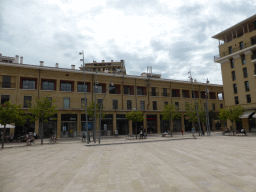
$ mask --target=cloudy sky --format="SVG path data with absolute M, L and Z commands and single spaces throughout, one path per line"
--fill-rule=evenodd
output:
M 128 75 L 139 75 L 147 70 L 147 66 L 152 66 L 153 72 L 162 74 L 162 78 L 181 80 L 188 80 L 188 71 L 192 71 L 193 78 L 204 83 L 208 77 L 211 83 L 222 84 L 220 64 L 214 63 L 213 56 L 218 54 L 218 41 L 210 37 L 255 14 L 256 0 L 250 0 L 125 0 L 19 0 L 0 0 L 0 52 L 5 56 L 24 56 L 24 64 L 34 64 L 39 65 L 39 61 L 44 61 L 46 66 L 54 66 L 57 62 L 61 68 L 70 68 L 72 63 L 78 68 L 81 64 L 79 52 L 84 49 L 85 55 L 85 62 L 89 63 L 94 60 L 98 62 L 114 60 L 114 61 L 125 60 Z

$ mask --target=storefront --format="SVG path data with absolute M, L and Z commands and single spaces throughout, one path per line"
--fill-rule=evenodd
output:
M 103 136 L 107 136 L 107 135 L 109 136 L 113 134 L 113 115 L 111 114 L 106 114 L 104 119 L 101 120 L 101 135 Z
M 189 117 L 188 116 L 184 116 L 184 121 L 185 131 L 191 131 L 192 129 L 192 122 L 189 122 Z
M 170 131 L 169 121 L 166 121 L 162 119 L 162 115 L 160 115 L 160 121 L 161 133 L 162 133 Z
M 81 114 L 81 133 L 76 135 L 82 135 L 82 133 L 86 133 L 87 134 L 86 120 L 86 116 L 85 114 Z M 93 125 L 93 119 L 88 117 L 87 116 L 88 130 L 89 132 L 92 131 Z
M 174 119 L 173 122 L 173 132 L 181 132 L 181 119 Z
M 126 119 L 126 115 L 124 114 L 117 114 L 116 117 L 116 129 L 118 130 L 118 134 L 121 135 L 128 135 L 129 131 L 128 126 L 128 120 Z
M 147 115 L 147 133 L 157 133 L 157 115 Z
M 57 128 L 57 114 L 55 115 L 47 120 L 49 121 L 47 122 L 45 122 L 44 125 L 44 138 L 50 138 L 51 135 L 55 135 Z
M 61 114 L 61 137 L 72 137 L 76 136 L 77 126 L 77 114 Z

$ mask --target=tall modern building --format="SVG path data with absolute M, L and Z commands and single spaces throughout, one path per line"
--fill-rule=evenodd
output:
M 85 112 L 84 105 L 85 103 L 84 90 L 86 91 L 86 99 L 88 104 L 94 101 L 101 103 L 103 98 L 103 111 L 106 116 L 101 122 L 101 126 L 99 129 L 99 119 L 97 119 L 96 128 L 101 130 L 103 134 L 113 134 L 117 129 L 119 134 L 124 135 L 130 133 L 135 133 L 135 125 L 131 121 L 126 119 L 126 113 L 135 110 L 142 111 L 144 118 L 143 122 L 138 123 L 139 128 L 143 127 L 149 133 L 159 133 L 171 130 L 169 123 L 163 120 L 161 114 L 166 104 L 174 104 L 181 114 L 181 118 L 177 119 L 172 122 L 174 131 L 191 131 L 193 124 L 189 122 L 186 116 L 186 105 L 195 103 L 195 97 L 200 106 L 204 107 L 206 102 L 206 83 L 194 82 L 195 94 L 192 94 L 193 88 L 190 81 L 182 81 L 178 80 L 164 79 L 158 74 L 154 74 L 149 71 L 139 76 L 111 73 L 89 71 L 85 70 L 85 88 L 84 85 L 84 72 L 73 65 L 69 68 L 62 68 L 57 64 L 53 67 L 44 66 L 44 62 L 41 61 L 38 65 L 23 64 L 23 58 L 20 60 L 18 55 L 14 57 L 7 57 L 0 55 L 0 88 L 1 104 L 9 100 L 12 104 L 17 104 L 22 106 L 22 110 L 27 111 L 29 107 L 27 101 L 35 102 L 36 99 L 41 99 L 47 97 L 56 101 L 58 112 L 55 116 L 56 120 L 50 119 L 44 131 L 45 137 L 49 137 L 53 132 L 57 131 L 57 137 L 69 137 L 72 130 L 74 136 L 78 136 L 85 131 Z M 218 95 L 223 94 L 223 89 L 222 85 L 208 84 L 207 89 L 209 90 L 208 97 L 208 109 L 217 112 L 224 106 L 224 101 Z M 21 134 L 25 132 L 34 132 L 38 133 L 39 125 L 39 120 L 32 122 L 27 122 L 24 126 L 9 130 L 9 133 Z M 211 119 L 211 129 L 215 131 L 215 120 Z M 89 122 L 90 128 L 93 122 L 90 117 Z
M 256 14 L 251 17 L 246 19 L 235 25 L 230 27 L 219 33 L 213 36 L 212 38 L 219 40 L 219 55 L 214 56 L 214 61 L 221 64 L 223 83 L 225 106 L 227 107 L 231 106 L 240 105 L 246 109 L 245 113 L 240 117 L 242 121 L 236 123 L 236 128 L 239 129 L 243 128 L 248 131 L 256 131 L 256 121 L 255 123 L 256 115 L 255 113 L 256 109 Z M 228 121 L 228 126 L 232 125 Z

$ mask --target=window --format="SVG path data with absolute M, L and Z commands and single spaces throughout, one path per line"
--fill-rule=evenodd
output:
M 94 86 L 94 93 L 103 93 L 103 85 L 96 85 L 98 86 Z
M 179 102 L 175 102 L 175 107 L 178 111 L 179 109 Z
M 251 98 L 249 93 L 247 96 L 246 94 L 247 103 L 251 103 Z
M 85 92 L 83 91 L 88 92 L 88 86 L 86 83 L 84 86 L 84 83 L 78 83 L 77 86 L 77 92 Z
M 124 94 L 131 95 L 131 87 L 125 86 L 124 87 Z
M 167 88 L 163 88 L 163 95 L 161 95 L 167 97 Z
M 247 78 L 248 76 L 247 72 L 247 68 L 245 68 L 247 67 L 243 68 L 243 72 L 244 78 Z
M 232 80 L 235 81 L 236 79 L 235 71 L 232 71 Z
M 251 43 L 252 45 L 256 44 L 256 36 L 251 38 Z
M 223 108 L 223 104 L 220 104 L 220 108 L 222 109 Z
M 232 59 L 230 59 L 230 62 L 231 68 L 234 68 L 234 60 Z
M 201 91 L 201 98 L 205 98 L 204 99 L 206 98 L 206 94 L 205 91 Z
M 241 42 L 239 43 L 240 49 L 240 50 L 244 49 L 244 45 L 243 42 Z
M 11 76 L 3 76 L 2 88 L 11 88 Z
M 55 88 L 55 82 L 53 81 L 42 81 L 42 90 L 55 90 L 54 86 Z
M 113 100 L 113 109 L 118 109 L 118 100 Z
M 60 83 L 61 87 L 60 91 L 66 91 L 71 92 L 72 90 L 72 83 L 66 82 L 62 82 Z
M 204 103 L 204 110 L 206 110 L 206 103 Z
M 22 89 L 35 89 L 35 83 L 36 85 L 35 80 L 28 80 L 24 79 L 23 81 L 22 79 Z
M 182 97 L 185 98 L 190 98 L 189 91 L 190 90 L 182 90 Z
M 70 107 L 70 98 L 64 97 L 63 102 L 64 100 L 63 105 L 64 103 L 64 109 L 69 109 Z
M 234 96 L 235 104 L 239 104 L 238 96 L 236 96 L 235 98 Z
M 233 89 L 235 95 L 237 92 L 237 84 L 233 84 Z
M 156 88 L 154 87 L 152 87 L 151 90 L 152 91 L 151 96 L 156 96 Z
M 29 107 L 32 100 L 32 96 L 24 96 L 24 101 L 23 106 L 24 108 L 28 108 Z
M 132 109 L 132 101 L 131 100 L 127 100 L 127 108 L 128 110 Z
M 216 99 L 216 93 L 214 92 L 210 92 L 209 95 L 210 95 L 210 99 Z
M 146 95 L 146 87 L 137 87 L 137 95 Z
M 245 55 L 244 54 L 242 55 L 241 56 L 242 65 L 245 65 L 246 63 Z
M 103 108 L 103 102 L 102 104 L 103 99 L 97 99 L 97 104 L 100 104 L 99 107 L 100 108 L 101 103 Z
M 173 89 L 172 92 L 172 97 L 180 97 L 180 90 L 178 89 Z
M 247 81 L 244 82 L 245 86 L 245 90 L 246 92 L 250 91 L 249 84 L 249 82 Z
M 164 106 L 168 105 L 168 101 L 165 101 L 164 104 Z
M 140 108 L 141 110 L 145 110 L 145 101 L 141 100 L 140 103 Z
M 1 95 L 1 105 L 2 105 L 6 102 L 10 100 L 10 95 Z
M 153 110 L 157 110 L 157 101 L 153 101 Z
M 81 98 L 81 108 L 85 108 L 86 103 L 85 102 L 85 98 Z M 87 102 L 87 97 L 86 100 Z
M 185 108 L 187 111 L 189 107 L 189 103 L 187 102 L 185 102 Z
M 118 91 L 117 86 L 110 86 L 109 89 L 109 94 L 118 94 Z
M 194 91 L 194 93 L 192 90 L 192 98 L 199 98 L 199 92 L 198 91 Z M 195 93 L 195 97 L 194 95 Z
M 215 111 L 215 105 L 216 104 L 212 103 L 212 110 Z
M 52 97 L 47 96 L 46 98 L 47 98 L 50 103 L 50 107 L 52 107 Z
M 233 51 L 232 50 L 232 46 L 230 46 L 229 48 L 228 46 L 229 52 L 230 55 Z

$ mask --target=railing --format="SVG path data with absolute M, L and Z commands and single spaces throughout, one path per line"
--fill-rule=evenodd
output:
M 232 49 L 232 53 L 229 53 L 229 51 L 223 52 L 219 55 L 214 56 L 214 61 L 220 58 L 231 54 L 239 51 L 244 49 L 256 44 L 256 42 L 246 42 L 245 44 L 244 42 L 244 46 L 243 49 L 242 49 L 239 47 L 234 48 Z
M 10 83 L 4 82 L 0 82 L 0 87 L 3 88 L 16 88 L 16 83 Z
M 170 97 L 170 93 L 161 93 L 161 96 L 166 97 Z

